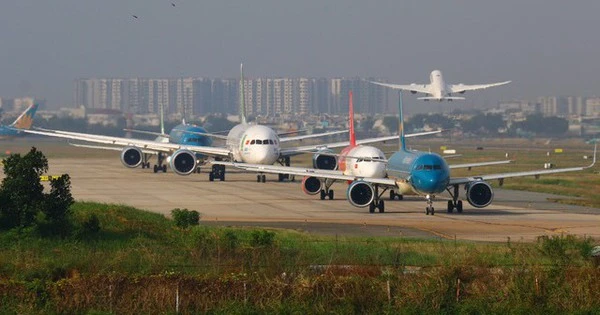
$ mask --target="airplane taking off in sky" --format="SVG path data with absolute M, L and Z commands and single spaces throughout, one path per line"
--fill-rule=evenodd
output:
M 18 136 L 24 135 L 23 131 L 19 129 L 30 129 L 33 123 L 33 119 L 36 112 L 39 106 L 38 104 L 33 104 L 27 108 L 12 124 L 4 126 L 0 126 L 0 139 L 6 139 Z
M 331 200 L 334 196 L 334 191 L 330 188 L 334 182 L 339 181 L 353 182 L 366 178 L 372 178 L 387 179 L 386 165 L 387 161 L 383 152 L 375 147 L 357 144 L 361 142 L 356 140 L 353 115 L 353 98 L 352 91 L 349 91 L 349 114 L 350 138 L 349 143 L 338 155 L 330 152 L 321 152 L 313 157 L 313 164 L 315 168 L 306 168 L 227 162 L 212 161 L 210 163 L 236 167 L 243 170 L 261 173 L 271 173 L 304 176 L 302 183 L 302 190 L 307 194 L 311 195 L 320 194 L 321 201 L 327 197 Z M 483 162 L 448 166 L 452 168 L 469 168 L 510 163 L 510 160 L 501 161 Z M 384 200 L 371 203 L 370 211 L 374 212 L 377 207 L 380 212 L 384 212 Z M 397 198 L 401 200 L 403 197 L 402 193 L 397 193 L 390 188 L 390 200 Z M 335 157 L 337 161 L 321 160 L 324 157 Z M 336 165 L 336 167 L 325 167 L 329 165 Z M 377 185 L 374 194 L 378 194 Z M 399 138 L 395 135 L 394 139 Z
M 403 85 L 383 83 L 370 81 L 372 83 L 378 85 L 395 89 L 409 91 L 414 94 L 419 93 L 425 94 L 430 96 L 416 98 L 416 99 L 427 101 L 431 100 L 438 101 L 444 101 L 463 100 L 466 98 L 462 97 L 452 96 L 453 93 L 463 94 L 468 91 L 483 89 L 504 85 L 509 83 L 512 81 L 507 81 L 488 84 L 466 85 L 461 83 L 459 84 L 446 84 L 442 75 L 442 72 L 438 70 L 433 70 L 430 75 L 430 84 L 417 84 L 413 83 L 409 85 Z

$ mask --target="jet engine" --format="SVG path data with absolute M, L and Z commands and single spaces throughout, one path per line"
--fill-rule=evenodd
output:
M 315 177 L 309 176 L 307 176 L 303 178 L 302 183 L 302 188 L 303 192 L 309 195 L 313 195 L 317 194 L 321 191 L 322 187 L 320 179 Z
M 315 169 L 330 170 L 335 170 L 338 168 L 337 159 L 336 155 L 329 155 L 334 151 L 327 149 L 319 151 L 313 155 L 313 166 Z
M 361 180 L 353 181 L 349 186 L 347 190 L 347 199 L 353 206 L 358 207 L 365 207 L 372 203 L 374 199 L 375 192 L 373 186 L 370 184 Z
M 189 175 L 195 170 L 197 162 L 196 155 L 192 152 L 185 149 L 181 149 L 174 152 L 169 161 L 170 167 L 176 174 L 181 175 Z
M 121 160 L 123 164 L 127 167 L 131 168 L 135 168 L 142 164 L 143 157 L 143 153 L 140 148 L 134 147 L 125 147 L 122 151 L 121 156 Z
M 470 205 L 477 208 L 482 208 L 486 207 L 492 203 L 493 197 L 493 192 L 492 188 L 488 183 L 481 181 L 473 182 L 466 185 L 466 193 L 467 199 Z

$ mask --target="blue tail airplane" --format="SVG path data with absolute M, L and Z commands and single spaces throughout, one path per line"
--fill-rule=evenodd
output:
M 33 123 L 33 119 L 39 105 L 37 104 L 33 104 L 26 109 L 11 125 L 0 126 L 0 139 L 6 139 L 24 135 L 24 132 L 18 129 L 30 129 Z

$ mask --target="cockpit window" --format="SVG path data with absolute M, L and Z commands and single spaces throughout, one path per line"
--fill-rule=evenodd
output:
M 271 139 L 270 138 L 269 142 L 272 146 L 274 143 L 275 142 Z
M 422 170 L 423 169 L 423 165 L 417 165 L 415 168 L 415 170 Z
M 264 141 L 263 139 L 263 144 L 266 145 L 270 144 L 269 143 L 269 139 L 265 139 Z
M 433 166 L 434 170 L 441 170 L 441 165 L 435 165 Z
M 256 144 L 255 143 L 255 140 L 253 140 L 249 143 L 252 145 Z
M 262 140 L 256 140 L 256 144 L 262 144 Z
M 432 170 L 433 169 L 433 165 L 424 165 L 424 170 Z

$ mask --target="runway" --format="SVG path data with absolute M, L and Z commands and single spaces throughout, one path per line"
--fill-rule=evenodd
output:
M 123 166 L 115 153 L 114 157 L 79 157 L 75 158 L 49 157 L 50 175 L 69 173 L 72 181 L 72 193 L 77 200 L 130 205 L 139 208 L 168 215 L 173 208 L 186 208 L 199 211 L 202 215 L 202 224 L 237 225 L 258 225 L 279 228 L 287 228 L 327 235 L 428 237 L 480 241 L 532 241 L 541 235 L 573 234 L 600 238 L 600 209 L 569 206 L 553 203 L 545 199 L 552 195 L 515 191 L 497 190 L 494 203 L 490 207 L 483 209 L 472 208 L 465 201 L 465 209 L 463 214 L 449 214 L 445 212 L 446 202 L 442 195 L 435 203 L 436 216 L 425 216 L 425 201 L 417 197 L 407 197 L 402 201 L 386 201 L 386 213 L 369 214 L 367 208 L 357 208 L 350 205 L 345 198 L 345 183 L 334 184 L 335 200 L 321 200 L 317 197 L 304 194 L 300 188 L 300 181 L 277 183 L 277 177 L 267 175 L 267 183 L 256 183 L 256 175 L 228 172 L 225 182 L 208 182 L 208 173 L 179 176 L 169 172 L 156 174 L 147 169 L 128 169 Z

